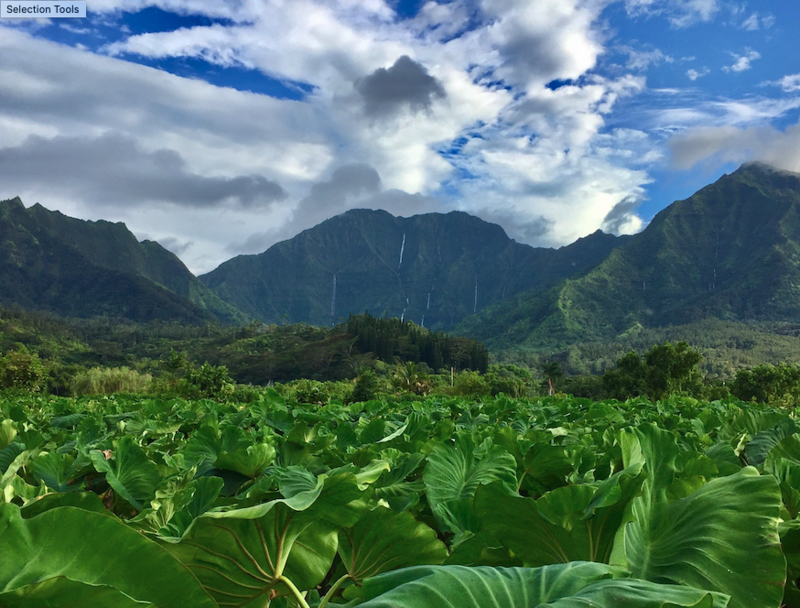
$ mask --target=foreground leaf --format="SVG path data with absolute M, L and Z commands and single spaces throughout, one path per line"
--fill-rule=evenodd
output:
M 161 547 L 112 517 L 73 507 L 53 508 L 29 519 L 23 519 L 19 508 L 11 504 L 0 505 L 0 592 L 7 592 L 58 577 L 64 577 L 79 583 L 108 586 L 138 601 L 150 602 L 162 608 L 216 608 L 215 604 L 185 567 Z
M 621 569 L 585 561 L 534 568 L 500 568 L 452 566 L 423 566 L 390 572 L 368 580 L 364 583 L 364 602 L 359 608 L 511 608 L 663 608 L 689 607 L 696 608 L 724 608 L 727 604 L 727 596 L 673 585 L 666 585 L 628 578 L 630 574 Z

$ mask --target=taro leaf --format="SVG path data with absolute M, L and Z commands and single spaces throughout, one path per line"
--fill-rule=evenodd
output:
M 595 488 L 587 485 L 566 486 L 549 492 L 537 500 L 506 495 L 498 483 L 479 488 L 475 500 L 475 509 L 482 527 L 506 547 L 528 567 L 534 567 L 577 560 L 608 563 L 615 536 L 623 521 L 629 502 L 639 491 L 644 479 L 640 466 L 635 465 L 616 474 Z
M 80 454 L 76 460 L 71 454 L 42 453 L 32 462 L 31 471 L 35 479 L 45 483 L 47 487 L 57 492 L 67 492 L 80 491 L 83 483 L 76 483 L 75 477 L 87 467 L 91 468 L 91 461 Z
M 773 429 L 762 431 L 754 435 L 750 441 L 746 445 L 743 455 L 746 463 L 753 466 L 759 466 L 763 464 L 769 452 L 784 439 L 793 435 L 797 430 L 796 425 L 792 419 L 781 420 Z
M 536 568 L 501 568 L 453 566 L 420 566 L 386 573 L 367 580 L 364 585 L 364 601 L 358 608 L 513 608 L 671 608 L 683 607 L 702 608 L 726 608 L 727 596 L 679 586 L 659 584 L 629 578 L 629 572 L 602 564 L 583 562 L 572 562 Z
M 6 472 L 17 457 L 25 450 L 25 446 L 21 443 L 17 442 L 12 442 L 3 449 L 0 449 L 0 475 L 2 475 Z
M 516 460 L 504 449 L 486 442 L 479 447 L 482 458 L 476 458 L 472 440 L 466 435 L 457 435 L 454 445 L 439 444 L 429 456 L 423 475 L 427 493 L 427 499 L 442 531 L 448 530 L 457 534 L 468 530 L 477 531 L 477 523 L 472 507 L 472 502 L 477 486 L 499 480 L 510 495 L 516 492 Z
M 800 522 L 796 521 L 788 521 L 780 524 L 780 533 L 782 549 L 787 561 L 787 579 L 784 591 L 783 604 L 788 608 L 800 608 L 800 587 L 798 584 L 800 581 Z
M 75 426 L 82 422 L 86 415 L 82 413 L 76 413 L 57 417 L 50 419 L 50 426 L 56 428 L 70 428 Z
M 563 447 L 544 444 L 539 443 L 533 446 L 524 457 L 524 470 L 520 478 L 521 486 L 541 494 L 547 491 L 566 485 L 566 479 L 573 471 L 573 466 L 566 454 Z
M 282 491 L 292 496 L 251 507 L 223 512 L 209 512 L 195 519 L 179 543 L 166 545 L 167 549 L 189 568 L 220 605 L 265 605 L 266 600 L 277 595 L 290 595 L 293 586 L 302 591 L 314 588 L 322 581 L 332 565 L 337 550 L 337 531 L 340 527 L 355 525 L 364 510 L 355 476 L 350 474 L 304 481 L 298 470 L 287 473 Z
M 523 566 L 522 560 L 512 555 L 504 545 L 485 530 L 481 530 L 459 544 L 444 563 L 448 565 L 481 566 L 495 566 L 510 567 Z
M 188 485 L 187 490 L 191 494 L 191 498 L 187 504 L 170 518 L 167 524 L 158 530 L 158 534 L 163 537 L 181 538 L 193 520 L 211 509 L 223 489 L 224 481 L 219 477 L 201 477 L 194 480 Z
M 215 461 L 214 466 L 220 469 L 231 470 L 242 474 L 249 477 L 254 478 L 261 474 L 268 465 L 274 460 L 276 453 L 275 448 L 268 444 L 255 444 L 244 448 L 239 448 L 231 452 L 220 454 Z
M 384 499 L 394 511 L 399 512 L 410 509 L 418 503 L 420 496 L 426 489 L 422 478 L 411 480 L 406 479 L 415 473 L 424 459 L 424 455 L 419 453 L 402 454 L 391 464 L 391 469 L 382 473 L 375 485 L 374 495 L 376 499 Z
M 643 486 L 643 494 L 632 501 L 631 520 L 617 539 L 624 540 L 624 561 L 620 545 L 615 544 L 612 562 L 626 566 L 636 577 L 654 581 L 674 583 L 731 594 L 731 608 L 773 608 L 780 605 L 787 564 L 780 550 L 777 526 L 781 497 L 775 478 L 759 475 L 754 468 L 748 467 L 733 475 L 714 479 L 686 498 L 668 502 L 667 491 L 674 479 L 677 445 L 672 434 L 649 424 L 639 427 L 635 432 L 649 475 Z
M 12 420 L 7 419 L 0 422 L 0 450 L 4 449 L 12 443 L 17 435 L 17 431 L 16 426 Z
M 29 519 L 51 509 L 68 506 L 106 515 L 107 516 L 113 516 L 107 511 L 98 495 L 92 492 L 82 492 L 78 493 L 55 493 L 47 494 L 36 500 L 28 503 L 21 510 L 22 518 Z
M 339 553 L 352 580 L 359 584 L 366 578 L 391 570 L 413 566 L 428 564 L 442 564 L 447 557 L 447 548 L 437 537 L 436 532 L 423 523 L 418 522 L 408 513 L 396 513 L 384 507 L 377 507 L 364 515 L 354 527 L 340 529 L 339 534 Z
M 135 600 L 112 587 L 101 585 L 92 585 L 72 580 L 65 577 L 54 577 L 39 583 L 32 584 L 0 594 L 0 606 L 11 606 L 18 608 L 157 608 L 154 604 Z
M 142 510 L 147 503 L 154 498 L 156 489 L 161 479 L 157 468 L 131 436 L 125 435 L 119 439 L 117 447 L 111 460 L 106 460 L 104 454 L 98 450 L 93 450 L 90 454 L 93 463 L 98 472 L 106 473 L 106 479 L 113 489 L 137 510 Z
M 165 550 L 115 518 L 73 507 L 62 507 L 51 509 L 29 519 L 23 519 L 19 508 L 12 504 L 1 504 L 0 509 L 0 592 L 6 592 L 57 577 L 64 577 L 80 583 L 109 586 L 139 601 L 151 602 L 162 608 L 217 608 L 215 604 L 188 570 Z

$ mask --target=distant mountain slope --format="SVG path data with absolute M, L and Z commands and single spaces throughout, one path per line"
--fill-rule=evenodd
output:
M 659 213 L 645 230 L 631 238 L 625 246 L 613 250 L 601 264 L 581 277 L 563 283 L 547 291 L 530 291 L 464 322 L 459 329 L 471 337 L 485 340 L 494 348 L 518 345 L 547 346 L 594 339 L 607 339 L 644 327 L 654 327 L 690 323 L 706 318 L 746 321 L 796 321 L 800 316 L 800 175 L 778 171 L 761 164 L 747 164 L 683 201 L 677 201 Z
M 559 250 L 529 247 L 511 240 L 499 226 L 461 212 L 433 213 L 404 218 L 384 212 L 358 209 L 336 216 L 258 255 L 238 256 L 199 278 L 223 299 L 264 322 L 301 322 L 324 325 L 346 319 L 349 314 L 367 311 L 376 316 L 398 316 L 429 327 L 449 328 L 477 310 L 526 290 L 550 285 L 570 276 L 575 276 L 600 262 L 625 239 L 598 232 Z
M 81 221 L 46 209 L 38 204 L 28 209 L 17 199 L 0 202 L 0 302 L 55 312 L 62 315 L 83 317 L 97 315 L 121 316 L 139 321 L 159 319 L 195 322 L 217 318 L 229 322 L 237 322 L 247 318 L 212 293 L 193 276 L 177 257 L 156 243 L 139 243 L 122 223 Z

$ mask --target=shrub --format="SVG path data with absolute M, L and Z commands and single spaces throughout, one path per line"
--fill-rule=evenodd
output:
M 71 392 L 76 396 L 93 395 L 110 395 L 116 393 L 144 393 L 151 387 L 152 378 L 150 374 L 142 374 L 126 367 L 114 368 L 104 368 L 96 367 L 80 373 L 73 377 L 70 383 Z
M 19 350 L 9 351 L 4 357 L 0 357 L 0 389 L 21 389 L 35 392 L 39 391 L 45 380 L 45 369 L 38 356 L 30 353 L 23 347 Z

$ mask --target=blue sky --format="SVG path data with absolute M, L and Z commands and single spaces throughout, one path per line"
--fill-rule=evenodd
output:
M 87 19 L 0 21 L 0 198 L 15 196 L 82 218 L 124 221 L 141 238 L 157 239 L 175 252 L 196 272 L 206 272 L 234 254 L 255 252 L 352 207 L 382 208 L 399 215 L 460 209 L 501 224 L 514 239 L 539 246 L 561 246 L 598 229 L 619 233 L 640 231 L 659 210 L 752 159 L 800 172 L 800 54 L 795 51 L 800 4 L 776 1 L 676 0 L 400 0 L 201 1 L 197 0 L 89 0 Z

